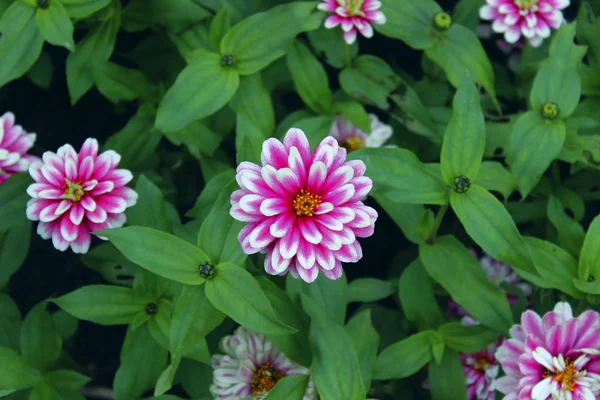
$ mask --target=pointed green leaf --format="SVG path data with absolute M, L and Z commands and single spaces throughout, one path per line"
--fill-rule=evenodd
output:
M 295 303 L 297 307 L 300 307 L 300 302 L 301 292 L 315 301 L 328 313 L 330 317 L 340 325 L 344 322 L 346 316 L 348 289 L 346 277 L 344 273 L 338 280 L 332 280 L 320 273 L 316 280 L 312 283 L 308 284 L 299 279 L 295 279 L 290 275 L 287 276 L 286 287 L 290 296 Z
M 460 322 L 451 322 L 443 324 L 439 329 L 438 332 L 442 337 L 447 347 L 462 353 L 468 354 L 478 352 L 482 350 L 486 347 L 493 341 L 499 337 L 499 333 L 482 325 L 463 326 Z
M 432 348 L 434 344 L 443 342 L 440 336 L 436 331 L 427 330 L 422 332 L 412 335 L 383 349 L 377 358 L 373 378 L 377 380 L 400 379 L 405 378 L 414 374 L 433 359 Z
M 21 356 L 27 364 L 41 371 L 45 371 L 57 361 L 62 351 L 62 341 L 57 331 L 51 316 L 46 310 L 47 303 L 44 301 L 35 306 L 27 315 L 21 328 L 20 343 Z
M 579 261 L 579 271 L 578 276 L 583 281 L 596 281 L 600 280 L 600 215 L 595 217 L 589 227 L 585 237 Z
M 357 356 L 363 382 L 365 388 L 371 388 L 371 381 L 377 356 L 379 340 L 379 335 L 373 326 L 371 320 L 371 310 L 367 309 L 358 313 L 350 319 L 345 328 L 353 343 Z
M 82 18 L 86 17 L 103 8 L 110 4 L 111 0 L 60 0 L 67 12 L 70 17 L 77 18 Z
M 36 24 L 43 37 L 51 44 L 64 47 L 71 51 L 75 51 L 75 46 L 73 38 L 73 25 L 66 11 L 59 0 L 54 0 L 49 2 L 49 6 L 45 8 L 38 7 L 36 13 Z
M 52 386 L 53 387 L 58 390 L 77 390 L 85 385 L 92 380 L 91 378 L 73 371 L 69 370 L 54 370 L 43 375 L 47 378 Z
M 445 320 L 437 303 L 434 292 L 432 279 L 427 273 L 421 261 L 417 259 L 408 266 L 401 275 L 399 282 L 399 292 L 401 306 L 407 319 L 412 322 L 421 330 L 437 328 Z
M 136 183 L 135 190 L 139 196 L 135 206 L 127 210 L 127 219 L 130 225 L 142 226 L 166 232 L 171 232 L 171 224 L 167 216 L 166 204 L 164 200 L 162 191 L 144 175 L 141 175 Z
M 288 376 L 278 381 L 274 388 L 269 392 L 268 396 L 269 400 L 303 400 L 310 378 L 308 375 L 296 375 L 294 376 Z
M 19 355 L 14 351 L 6 347 L 0 347 L 0 387 L 3 387 L 15 390 L 22 390 L 33 386 L 40 380 L 41 376 L 39 371 L 26 365 Z
M 27 256 L 30 244 L 32 225 L 30 221 L 23 221 L 5 232 L 0 232 L 0 264 L 3 268 L 0 268 L 0 288 L 7 285 L 11 277 L 21 266 L 24 262 Z
M 484 161 L 481 166 L 478 176 L 475 183 L 487 190 L 499 192 L 506 199 L 511 195 L 516 188 L 516 183 L 515 179 L 512 175 L 501 163 L 493 161 Z
M 351 282 L 348 287 L 348 302 L 374 302 L 391 296 L 396 290 L 395 285 L 390 281 L 386 281 L 373 278 L 360 278 Z
M 449 349 L 445 349 L 443 357 L 439 363 L 432 363 L 429 367 L 429 385 L 431 392 L 432 400 L 453 400 L 467 398 L 467 382 L 462 364 L 458 353 Z

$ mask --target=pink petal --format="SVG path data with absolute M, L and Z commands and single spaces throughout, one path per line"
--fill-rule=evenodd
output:
M 111 192 L 113 195 L 121 198 L 125 200 L 127 207 L 131 207 L 135 205 L 137 201 L 138 197 L 138 194 L 133 189 L 123 186 L 125 187 L 120 187 L 115 189 Z
M 27 204 L 26 213 L 27 219 L 34 221 L 39 221 L 39 216 L 42 210 L 50 205 L 54 204 L 56 202 L 42 199 L 30 199 Z
M 55 220 L 61 215 L 57 215 L 55 212 L 58 207 L 60 203 L 58 202 L 53 202 L 41 210 L 39 217 L 40 221 L 45 222 L 50 222 Z
M 57 169 L 49 164 L 44 164 L 41 168 L 40 172 L 48 183 L 59 187 L 65 185 L 65 177 L 62 172 Z
M 29 171 L 30 175 L 35 182 L 40 183 L 44 183 L 45 179 L 41 172 L 41 169 L 44 164 L 43 163 L 38 161 L 39 162 L 34 162 L 30 164 L 29 169 Z
M 92 196 L 97 196 L 110 192 L 114 189 L 115 185 L 112 181 L 101 181 L 103 182 L 99 182 L 89 194 Z
M 273 216 L 288 212 L 293 210 L 292 206 L 289 199 L 275 198 L 268 199 L 264 199 L 259 206 L 259 210 L 263 215 L 268 216 Z
M 261 155 L 261 161 L 263 166 L 270 165 L 277 169 L 283 168 L 288 166 L 288 152 L 282 143 L 278 140 L 274 138 L 269 138 L 263 143 Z
M 333 269 L 336 264 L 336 260 L 332 251 L 321 245 L 315 246 L 316 260 L 323 271 L 324 270 L 329 271 Z
M 283 258 L 280 252 L 280 245 L 281 241 L 278 241 L 271 253 L 272 258 L 271 259 L 271 265 L 274 271 L 279 274 L 286 272 L 289 267 L 292 258 L 287 259 Z
M 60 229 L 54 229 L 54 230 L 52 234 L 52 242 L 55 248 L 60 251 L 63 252 L 69 247 L 70 243 L 64 238 L 63 237 L 60 231 Z
M 326 277 L 332 280 L 334 280 L 339 279 L 342 275 L 343 271 L 342 264 L 341 262 L 336 260 L 336 264 L 332 270 L 321 270 Z
M 78 154 L 70 144 L 65 144 L 58 149 L 57 152 L 57 156 L 66 161 L 66 159 L 73 159 L 77 164 L 78 158 Z
M 303 268 L 297 264 L 296 265 L 296 270 L 301 279 L 308 283 L 311 283 L 315 281 L 318 276 L 319 272 L 319 270 L 317 266 L 313 266 L 312 268 L 308 269 Z
M 88 138 L 83 144 L 80 150 L 79 155 L 80 159 L 84 159 L 89 156 L 93 159 L 97 157 L 98 151 L 98 142 L 96 139 L 92 138 Z
M 315 222 L 324 226 L 328 228 L 333 231 L 340 231 L 343 229 L 344 225 L 338 220 L 329 214 L 325 214 L 323 215 L 315 216 L 314 218 Z
M 311 193 L 319 193 L 327 175 L 327 169 L 325 164 L 321 161 L 317 161 L 312 164 L 310 168 L 306 185 L 307 190 Z
M 91 242 L 91 236 L 88 229 L 85 225 L 81 225 L 76 239 L 70 245 L 74 253 L 79 254 L 85 254 L 89 249 Z
M 307 165 L 310 159 L 310 155 L 311 151 L 310 144 L 304 132 L 297 128 L 290 128 L 287 132 L 284 138 L 283 145 L 289 150 L 293 146 L 297 148 L 303 160 L 305 165 Z
M 296 219 L 296 212 L 287 212 L 279 215 L 275 218 L 270 228 L 270 234 L 276 238 L 281 238 L 285 236 L 290 229 L 294 227 Z
M 352 184 L 346 184 L 334 190 L 323 196 L 323 200 L 330 202 L 335 206 L 345 203 L 351 199 L 355 193 L 355 186 Z
M 299 264 L 302 268 L 306 269 L 310 269 L 315 266 L 316 256 L 315 252 L 314 245 L 310 243 L 305 240 L 301 239 L 299 245 L 298 250 L 296 255 L 297 259 L 297 265 Z
M 58 226 L 59 222 L 50 222 L 48 223 L 44 222 L 40 222 L 37 227 L 37 233 L 45 240 L 50 239 L 52 236 L 54 231 Z
M 530 310 L 526 310 L 522 315 L 521 320 L 521 324 L 523 328 L 527 334 L 532 334 L 539 338 L 544 338 L 544 333 L 542 330 L 542 320 L 538 314 Z
M 305 240 L 311 243 L 315 244 L 319 244 L 323 240 L 323 236 L 317 227 L 314 221 L 309 217 L 302 217 L 298 219 L 298 226 L 302 235 Z
M 65 172 L 66 178 L 73 182 L 77 181 L 78 175 L 77 166 L 76 161 L 72 158 L 67 158 L 65 162 Z
M 29 185 L 26 191 L 29 196 L 33 198 L 40 198 L 40 193 L 47 190 L 51 190 L 55 189 L 53 186 L 46 183 L 36 183 Z
M 80 199 L 80 203 L 82 207 L 86 210 L 90 212 L 94 212 L 96 210 L 97 206 L 96 202 L 95 201 L 92 197 L 93 196 L 85 196 Z
M 273 222 L 269 219 L 259 223 L 259 225 L 249 234 L 248 239 L 251 246 L 256 249 L 263 249 L 267 247 L 275 238 L 270 234 L 270 227 Z
M 252 214 L 260 214 L 261 212 L 260 208 L 262 203 L 265 199 L 261 196 L 256 194 L 249 194 L 244 196 L 240 200 L 239 205 L 242 210 L 247 213 Z
M 256 222 L 264 220 L 264 216 L 260 214 L 252 214 L 248 213 L 241 209 L 240 204 L 234 204 L 231 208 L 229 214 L 235 219 L 242 222 Z
M 362 200 L 366 197 L 371 190 L 373 186 L 372 180 L 367 177 L 363 176 L 358 178 L 353 179 L 350 183 L 354 185 L 355 192 L 352 197 L 347 202 L 354 202 Z
M 323 238 L 321 244 L 328 249 L 333 251 L 338 250 L 342 247 L 342 241 L 339 232 L 335 232 L 321 225 L 319 228 Z
M 114 213 L 114 214 L 123 212 L 127 208 L 127 204 L 125 200 L 119 197 L 110 195 L 104 195 L 96 198 L 97 205 L 104 209 L 108 213 Z
M 306 167 L 302 158 L 298 150 L 295 146 L 292 146 L 289 151 L 288 163 L 289 167 L 296 175 L 303 184 L 306 181 L 307 175 Z
M 79 227 L 71 222 L 70 217 L 66 216 L 61 219 L 60 230 L 62 237 L 66 240 L 70 242 L 74 241 L 77 237 L 79 231 Z
M 92 156 L 88 156 L 84 158 L 83 159 L 80 164 L 78 174 L 78 180 L 82 182 L 85 182 L 89 180 L 93 172 L 94 166 L 94 162 Z
M 61 215 L 65 213 L 66 211 L 70 210 L 73 204 L 73 202 L 65 199 L 60 202 L 59 205 L 55 211 L 56 216 L 57 215 Z
M 84 208 L 79 204 L 75 203 L 72 207 L 70 211 L 70 218 L 72 223 L 76 225 L 80 225 L 83 219 L 85 212 Z
M 290 259 L 295 256 L 298 250 L 301 234 L 298 226 L 295 225 L 288 230 L 288 231 L 280 240 L 280 252 L 283 258 Z
M 297 175 L 289 168 L 282 168 L 276 172 L 277 181 L 283 186 L 288 193 L 294 196 L 300 191 L 302 183 Z
M 115 187 L 120 187 L 124 186 L 128 183 L 133 179 L 133 175 L 129 170 L 123 169 L 117 169 L 108 172 L 104 177 L 105 180 L 113 182 Z
M 104 208 L 100 207 L 96 207 L 94 211 L 93 212 L 89 211 L 86 212 L 85 215 L 91 222 L 98 224 L 104 223 L 106 221 L 107 217 L 107 213 Z

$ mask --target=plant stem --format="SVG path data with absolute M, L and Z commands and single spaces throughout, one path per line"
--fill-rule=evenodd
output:
M 344 56 L 345 64 L 347 67 L 351 67 L 352 65 L 352 60 L 350 52 L 350 46 L 346 43 L 344 43 Z
M 434 244 L 437 234 L 444 216 L 447 211 L 449 207 L 449 203 L 441 207 L 438 212 L 434 221 L 434 224 L 431 232 L 426 242 L 429 244 Z

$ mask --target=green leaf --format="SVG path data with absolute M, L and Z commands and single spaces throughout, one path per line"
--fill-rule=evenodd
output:
M 558 243 L 572 255 L 577 256 L 579 255 L 585 238 L 585 232 L 582 226 L 576 221 L 571 218 L 566 212 L 561 200 L 556 195 L 551 195 L 548 200 L 548 204 L 547 208 L 548 212 L 548 218 L 557 231 L 558 235 Z
M 44 380 L 40 380 L 32 389 L 29 394 L 28 400 L 53 400 L 57 394 L 53 388 L 49 383 Z
M 308 296 L 301 294 L 301 299 L 304 310 L 309 315 L 311 322 L 309 337 L 313 355 L 313 363 L 311 368 L 313 379 L 322 400 L 337 400 L 341 398 L 351 400 L 365 400 L 366 392 L 363 383 L 358 357 L 351 338 L 344 328 L 334 321 L 320 305 Z
M 120 12 L 114 11 L 111 17 L 103 21 L 92 29 L 81 41 L 77 43 L 77 51 L 69 54 L 66 65 L 67 83 L 71 100 L 73 106 L 94 84 L 93 72 L 94 68 L 108 61 L 114 49 L 116 38 L 120 25 Z
M 305 133 L 313 151 L 314 151 L 320 142 L 329 135 L 329 132 L 334 121 L 333 116 L 320 116 L 316 117 L 311 117 L 302 119 L 291 124 L 286 124 L 286 129 L 284 133 L 289 129 L 293 127 L 300 129 Z M 283 139 L 283 134 L 279 139 Z
M 46 302 L 44 301 L 35 306 L 27 315 L 22 326 L 20 338 L 20 348 L 23 361 L 29 365 L 41 371 L 45 371 L 57 361 L 62 351 L 62 341 L 57 331 L 53 321 L 50 315 L 46 310 Z
M 43 37 L 39 32 L 34 18 L 36 9 L 20 1 L 15 1 L 4 12 L 0 20 L 0 58 L 2 61 L 0 64 L 0 87 L 11 81 L 20 77 L 35 63 L 41 52 L 44 41 Z
M 339 35 L 339 32 L 334 29 L 326 29 L 323 25 L 318 29 L 307 32 L 307 35 L 311 45 L 317 55 L 334 68 L 341 69 L 345 66 L 345 49 L 347 45 L 344 41 L 343 35 Z M 353 59 L 358 55 L 358 41 L 356 41 L 350 46 L 350 57 Z
M 15 390 L 22 390 L 33 386 L 40 380 L 41 376 L 40 372 L 33 368 L 27 366 L 16 352 L 6 347 L 0 347 L 0 386 Z
M 184 286 L 174 308 L 170 332 L 170 348 L 171 352 L 175 358 L 183 356 L 215 328 L 221 324 L 225 317 L 223 313 L 215 308 L 209 300 L 205 291 L 206 286 Z
M 70 293 L 53 300 L 57 305 L 70 314 L 82 320 L 90 321 L 102 325 L 108 325 L 129 324 L 138 313 L 144 310 L 147 304 L 153 302 L 152 297 L 129 288 L 105 285 L 90 285 L 77 289 Z
M 340 325 L 344 324 L 346 313 L 348 292 L 347 281 L 344 273 L 338 280 L 331 280 L 322 274 L 319 274 L 318 278 L 312 283 L 308 284 L 301 280 L 292 278 L 289 274 L 286 283 L 286 288 L 292 299 L 299 308 L 302 293 L 306 295 L 316 302 L 323 309 L 327 312 L 330 318 Z
M 319 26 L 322 16 L 318 13 L 311 15 L 314 8 L 314 2 L 297 2 L 276 6 L 265 12 L 254 14 L 232 27 L 222 39 L 220 49 L 222 55 L 230 55 L 234 57 L 234 67 L 242 75 L 250 75 L 262 69 L 278 58 L 284 55 L 287 47 L 298 33 L 315 29 Z
M 64 342 L 70 339 L 76 332 L 79 324 L 79 320 L 75 317 L 62 310 L 59 310 L 51 315 L 58 334 Z
M 132 262 L 158 275 L 184 284 L 197 285 L 201 284 L 205 281 L 198 272 L 198 267 L 209 261 L 208 255 L 187 242 L 172 235 L 154 229 L 142 227 L 126 227 L 122 228 L 99 231 L 94 233 L 108 238 L 123 255 Z
M 0 204 L 3 204 L 0 208 L 0 218 L 2 225 L 0 232 L 3 232 L 13 227 L 21 225 L 29 220 L 25 216 L 26 203 L 30 198 L 26 191 L 27 187 L 34 182 L 26 171 L 15 175 L 6 180 L 0 187 Z
M 323 114 L 329 111 L 332 106 L 332 93 L 329 86 L 328 77 L 324 67 L 312 52 L 299 40 L 295 40 L 293 44 L 288 52 L 286 61 L 294 83 L 294 86 L 299 95 L 307 106 L 316 113 Z
M 584 240 L 579 260 L 578 275 L 583 282 L 600 280 L 600 215 L 594 218 L 589 227 Z
M 20 333 L 22 324 L 20 311 L 12 299 L 7 294 L 0 294 L 0 325 L 4 327 L 0 332 L 0 347 L 7 347 L 17 351 L 19 348 Z
M 134 276 L 139 268 L 137 265 L 131 262 L 116 249 L 112 243 L 104 243 L 95 247 L 88 253 L 81 257 L 82 263 L 91 269 L 100 273 L 104 279 L 113 284 L 131 286 Z
M 79 19 L 84 18 L 105 7 L 110 4 L 111 0 L 60 0 L 65 9 L 70 17 Z
M 113 103 L 118 103 L 124 101 L 131 101 L 140 98 L 147 100 L 154 98 L 154 88 L 148 81 L 141 71 L 136 69 L 127 68 L 111 62 L 105 62 L 97 65 L 93 67 L 93 79 L 99 91 Z
M 216 267 L 216 276 L 206 282 L 206 295 L 215 308 L 224 313 L 238 323 L 254 331 L 267 334 L 271 333 L 277 335 L 294 333 L 296 329 L 285 324 L 278 320 L 269 301 L 263 292 L 259 284 L 253 276 L 242 268 L 230 263 L 223 263 Z
M 48 379 L 51 386 L 58 390 L 77 390 L 85 385 L 92 380 L 90 378 L 74 371 L 68 370 L 57 370 L 48 372 L 43 376 Z
M 466 176 L 472 183 L 477 179 L 483 156 L 485 144 L 485 125 L 478 92 L 473 81 L 469 77 L 465 77 L 459 86 L 453 101 L 454 114 L 445 133 L 441 153 L 441 171 L 444 179 L 448 185 L 453 186 L 457 177 Z
M 532 109 L 539 112 L 546 103 L 552 103 L 558 105 L 559 111 L 559 118 L 563 119 L 571 115 L 577 106 L 581 93 L 581 80 L 578 69 L 587 49 L 586 46 L 580 46 L 573 43 L 575 35 L 575 24 L 563 24 L 552 41 L 550 47 L 550 55 L 547 60 L 542 63 L 533 83 L 530 98 Z
M 380 25 L 373 25 L 376 31 L 386 36 L 403 41 L 411 47 L 418 50 L 423 50 L 432 46 L 435 42 L 433 23 L 433 19 L 435 15 L 443 10 L 434 0 L 407 0 L 405 1 L 392 1 L 382 2 L 381 10 L 386 17 L 387 23 Z
M 394 293 L 396 289 L 394 284 L 389 281 L 385 281 L 373 278 L 360 278 L 351 282 L 348 287 L 348 297 L 347 295 L 348 302 L 375 302 L 388 297 Z
M 403 203 L 396 201 L 396 197 L 392 194 L 387 193 L 393 190 L 385 190 L 378 190 L 370 192 L 372 196 L 401 230 L 405 237 L 412 242 L 416 244 L 420 244 L 424 243 L 418 228 L 418 224 L 425 211 L 423 204 L 415 204 Z
M 474 31 L 475 31 L 480 22 L 479 10 L 482 6 L 486 4 L 484 0 L 459 0 L 456 5 L 452 14 L 452 21 L 456 23 L 463 25 Z
M 432 363 L 429 367 L 429 385 L 431 392 L 432 400 L 453 400 L 467 398 L 467 391 L 465 373 L 458 353 L 452 350 L 448 349 L 444 351 L 444 355 L 440 363 Z
M 126 400 L 137 399 L 141 397 L 143 393 L 154 386 L 161 373 L 167 364 L 168 352 L 161 347 L 152 336 L 147 325 L 144 325 L 135 330 L 129 329 L 126 336 L 121 352 L 120 361 L 120 366 L 115 375 L 113 384 L 115 400 Z
M 437 239 L 434 245 L 424 245 L 420 247 L 420 258 L 427 271 L 432 278 L 441 284 L 444 289 L 452 296 L 453 300 L 465 308 L 474 317 L 484 325 L 503 333 L 508 331 L 512 324 L 512 316 L 509 304 L 504 294 L 489 281 L 479 263 L 465 247 L 458 240 L 451 236 L 446 236 Z M 466 286 L 470 290 L 463 290 Z
M 204 118 L 214 113 L 223 107 L 233 96 L 239 86 L 239 76 L 233 69 L 221 66 L 221 58 L 218 54 L 207 52 L 203 50 L 196 50 L 188 65 L 178 76 L 175 82 L 167 92 L 159 105 L 155 127 L 161 131 L 172 132 L 182 129 L 192 121 Z
M 148 322 L 148 327 L 152 336 L 164 349 L 170 349 L 170 341 L 169 337 L 172 311 L 172 304 L 170 301 L 163 298 L 154 303 L 157 307 L 157 312 L 151 316 Z
M 54 68 L 50 56 L 47 51 L 42 51 L 38 59 L 33 65 L 27 72 L 27 77 L 36 85 L 44 89 L 48 90 L 51 84 L 54 72 Z
M 306 391 L 310 377 L 309 375 L 296 375 L 294 376 L 288 376 L 278 381 L 274 388 L 268 393 L 268 400 L 302 400 Z
M 275 123 L 275 117 L 272 99 L 270 94 L 264 86 L 262 82 L 261 75 L 257 73 L 249 76 L 242 77 L 240 80 L 239 89 L 231 100 L 230 106 L 236 113 L 240 114 L 252 124 L 257 127 L 264 139 L 270 136 L 274 129 Z M 237 133 L 236 140 L 236 148 L 239 148 L 238 141 L 242 139 Z
M 199 49 L 210 52 L 214 52 L 210 42 L 209 33 L 206 24 L 200 23 L 188 27 L 190 28 L 183 31 L 175 33 L 171 31 L 169 34 L 169 38 L 176 46 L 180 54 L 188 63 L 195 58 L 194 52 Z
M 38 7 L 36 13 L 36 24 L 43 37 L 51 44 L 64 47 L 71 51 L 75 51 L 75 45 L 73 39 L 73 25 L 66 11 L 59 0 L 55 0 L 48 3 L 50 5 L 46 8 Z
M 166 204 L 164 200 L 162 191 L 144 175 L 141 175 L 136 184 L 135 190 L 138 195 L 138 200 L 135 206 L 127 210 L 127 219 L 130 225 L 137 225 L 167 232 L 171 232 L 171 225 L 166 213 Z
M 478 352 L 482 350 L 486 347 L 493 341 L 499 337 L 498 333 L 482 325 L 465 326 L 458 322 L 451 322 L 443 324 L 438 331 L 441 336 L 446 346 L 459 352 L 467 354 Z
M 205 220 L 205 219 L 212 210 L 212 208 L 220 194 L 235 178 L 235 172 L 232 168 L 217 175 L 209 181 L 208 181 L 197 199 L 193 208 L 186 213 L 187 217 L 195 218 L 201 222 Z
M 409 150 L 397 148 L 363 148 L 349 154 L 348 159 L 359 159 L 364 161 L 367 167 L 369 177 L 374 181 L 374 189 L 378 190 L 383 188 L 388 190 L 388 194 L 394 197 L 398 202 L 422 204 L 438 204 L 443 205 L 448 203 L 448 189 L 439 175 L 433 172 L 418 160 L 416 156 Z
M 379 355 L 376 362 L 373 378 L 377 380 L 400 379 L 405 378 L 414 374 L 431 361 L 433 356 L 431 348 L 434 344 L 443 342 L 441 338 L 437 332 L 428 330 L 413 335 L 389 346 L 384 349 Z
M 377 57 L 369 55 L 362 55 L 355 60 L 351 67 L 346 67 L 340 74 L 339 79 L 341 87 L 347 94 L 356 98 L 368 104 L 374 105 L 381 109 L 389 109 L 388 97 L 397 87 L 401 83 L 400 79 L 386 62 Z
M 530 193 L 553 160 L 557 158 L 561 151 L 566 137 L 566 128 L 564 122 L 560 120 L 550 121 L 544 119 L 538 111 L 529 111 L 521 115 L 515 123 L 509 144 L 507 161 L 510 165 L 512 173 L 524 198 Z
M 220 43 L 222 39 L 227 32 L 231 27 L 231 22 L 230 13 L 227 7 L 222 7 L 215 15 L 210 25 L 209 32 L 209 37 L 213 47 L 217 51 L 220 47 Z
M 0 270 L 0 288 L 8 285 L 10 278 L 21 266 L 24 262 L 28 253 L 31 236 L 31 221 L 25 221 L 14 226 L 5 232 L 0 232 L 0 264 L 2 267 Z
M 520 275 L 530 281 L 538 276 L 535 270 L 528 250 L 513 220 L 502 204 L 492 195 L 484 189 L 476 185 L 472 185 L 466 194 L 455 193 L 451 196 L 450 201 L 453 209 L 471 238 L 488 254 L 495 259 L 508 264 Z
M 476 82 L 485 88 L 486 91 L 491 95 L 494 102 L 498 108 L 494 83 L 494 72 L 490 61 L 479 39 L 474 32 L 465 27 L 458 24 L 453 24 L 445 33 L 443 38 L 436 45 L 425 50 L 425 54 L 437 64 L 445 70 L 448 79 L 453 86 L 458 87 L 465 76 L 469 76 Z
M 401 275 L 399 282 L 399 293 L 402 309 L 408 320 L 412 322 L 421 330 L 434 329 L 443 323 L 444 319 L 436 300 L 433 287 L 433 282 L 431 278 L 427 273 L 421 261 L 417 259 L 408 266 Z
M 230 196 L 234 187 L 238 185 L 235 181 L 231 181 L 220 193 L 218 197 L 215 201 L 211 211 L 202 224 L 198 234 L 198 246 L 204 250 L 214 265 L 226 262 L 232 263 L 236 265 L 242 265 L 247 256 L 243 251 L 237 239 L 239 233 L 244 223 L 234 220 L 229 213 L 231 207 Z
M 341 114 L 341 116 L 352 123 L 356 127 L 364 132 L 371 132 L 370 124 L 370 120 L 369 116 L 367 112 L 362 104 L 356 101 L 336 101 L 333 105 L 332 111 L 336 114 Z
M 379 335 L 373 326 L 371 320 L 371 310 L 367 309 L 358 313 L 350 320 L 346 326 L 346 330 L 353 342 L 357 356 L 363 382 L 365 388 L 371 388 L 371 381 L 376 360 L 379 341 Z
M 487 190 L 499 192 L 506 200 L 516 188 L 516 182 L 514 178 L 511 174 L 501 163 L 493 161 L 484 161 L 481 166 L 478 176 L 475 183 Z
M 536 283 L 536 285 L 541 287 L 558 289 L 576 298 L 582 298 L 581 294 L 577 288 L 573 285 L 573 279 L 577 277 L 577 261 L 568 253 L 554 244 L 537 238 L 529 237 L 523 237 L 530 251 L 537 270 L 543 279 L 543 284 Z
M 192 0 L 132 0 L 123 11 L 123 16 L 126 23 L 125 29 L 131 31 L 136 31 L 143 30 L 155 24 L 160 25 L 165 25 L 171 29 L 178 30 L 187 25 L 201 21 L 212 15 L 196 1 Z

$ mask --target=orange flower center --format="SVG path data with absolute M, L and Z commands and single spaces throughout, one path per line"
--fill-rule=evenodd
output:
M 363 17 L 366 15 L 365 14 L 362 10 L 362 5 L 363 7 L 364 0 L 338 0 L 338 4 L 340 4 L 340 6 L 345 7 L 347 11 L 349 16 L 353 17 L 357 16 L 359 17 Z
M 81 183 L 76 182 L 72 182 L 65 178 L 66 184 L 64 188 L 64 192 L 60 199 L 67 199 L 73 201 L 78 201 L 84 196 L 85 192 Z
M 479 355 L 474 357 L 476 363 L 473 368 L 483 373 L 487 372 L 486 371 L 486 368 L 491 365 L 491 364 L 487 358 L 487 357 Z
M 313 216 L 314 211 L 318 206 L 321 202 L 321 195 L 315 195 L 303 189 L 299 194 L 294 197 L 293 205 L 298 217 L 304 215 L 309 216 Z
M 365 141 L 359 137 L 355 136 L 350 136 L 341 146 L 343 147 L 349 152 L 357 150 L 365 146 Z
M 565 364 L 566 368 L 562 371 L 558 371 L 553 373 L 552 371 L 546 370 L 543 375 L 543 379 L 552 376 L 555 381 L 561 384 L 561 390 L 573 392 L 575 388 L 576 382 L 576 378 L 580 376 L 584 376 L 587 372 L 585 370 L 579 371 L 574 367 L 573 362 L 569 358 L 565 358 Z
M 272 390 L 278 381 L 284 377 L 284 374 L 276 370 L 270 362 L 268 362 L 256 370 L 253 374 L 253 378 L 251 384 L 253 396 L 263 395 L 267 393 Z

